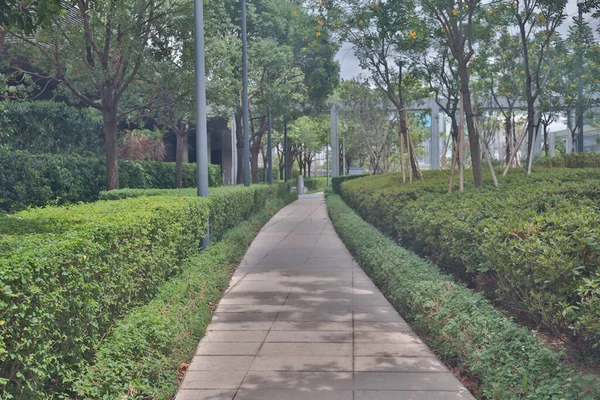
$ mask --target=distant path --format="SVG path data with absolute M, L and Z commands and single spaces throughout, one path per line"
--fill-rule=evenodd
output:
M 325 203 L 321 195 L 308 195 L 284 208 L 268 222 L 253 242 L 233 278 L 229 289 L 219 305 L 184 379 L 176 400 L 451 400 L 474 399 L 454 376 L 420 340 L 356 263 L 335 232 L 328 217 Z

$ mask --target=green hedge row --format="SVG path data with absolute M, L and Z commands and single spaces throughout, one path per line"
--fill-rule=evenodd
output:
M 347 181 L 356 179 L 362 177 L 368 176 L 368 174 L 365 174 L 361 175 L 347 175 L 335 177 L 332 177 L 332 189 L 334 193 L 339 194 L 341 193 L 341 184 Z
M 448 172 L 426 172 L 424 181 L 404 184 L 399 174 L 377 176 L 344 183 L 341 197 L 367 221 L 404 246 L 426 257 L 444 269 L 472 283 L 484 284 L 489 293 L 497 296 L 502 305 L 556 336 L 574 341 L 578 347 L 592 353 L 600 338 L 600 234 L 600 211 L 597 206 L 600 199 L 600 169 L 536 169 L 530 178 L 518 170 L 500 179 L 500 190 L 489 185 L 480 191 L 469 187 L 464 193 L 448 193 Z
M 165 280 L 181 271 L 181 262 L 197 252 L 210 216 L 213 237 L 221 237 L 227 229 L 240 223 L 253 213 L 263 209 L 268 199 L 289 193 L 277 186 L 256 185 L 248 188 L 238 187 L 215 189 L 208 200 L 191 196 L 162 196 L 133 198 L 64 207 L 49 207 L 0 216 L 0 349 L 0 398 L 7 398 L 9 393 L 25 392 L 35 394 L 59 391 L 73 379 L 79 369 L 93 357 L 93 350 L 118 317 L 133 307 L 146 303 L 154 297 Z
M 468 370 L 480 381 L 484 398 L 491 400 L 528 399 L 534 400 L 567 399 L 600 399 L 600 385 L 591 377 L 583 377 L 571 371 L 561 363 L 560 356 L 551 349 L 543 346 L 541 339 L 526 329 L 519 327 L 497 310 L 482 296 L 453 281 L 451 277 L 443 274 L 431 263 L 400 247 L 358 216 L 336 196 L 328 196 L 327 201 L 329 213 L 336 231 L 361 265 L 418 333 L 425 333 L 430 346 L 446 360 Z
M 321 191 L 326 189 L 327 187 L 328 178 L 326 177 L 316 177 L 312 178 L 308 178 L 304 179 L 304 186 L 308 189 L 306 190 L 315 191 Z
M 541 160 L 535 164 L 540 166 L 551 167 L 580 168 L 600 168 L 600 154 L 596 153 L 573 153 L 569 154 L 564 154 L 559 157 L 549 159 Z
M 79 398 L 93 399 L 150 398 L 154 400 L 172 399 L 177 391 L 178 368 L 181 363 L 189 363 L 202 336 L 211 318 L 211 305 L 218 301 L 227 287 L 232 271 L 239 262 L 255 235 L 274 213 L 294 198 L 288 196 L 288 200 L 278 199 L 269 201 L 265 210 L 255 215 L 250 219 L 225 233 L 223 240 L 185 263 L 181 274 L 164 285 L 155 299 L 148 304 L 132 310 L 127 316 L 117 323 L 110 335 L 99 344 L 94 362 L 86 368 L 73 385 Z
M 96 200 L 101 190 L 105 190 L 105 167 L 103 159 L 94 157 L 83 157 L 67 155 L 33 155 L 22 152 L 0 151 L 0 211 L 20 210 L 30 206 L 43 206 L 53 203 L 63 204 L 82 201 L 87 202 Z M 156 188 L 165 189 L 174 187 L 175 163 L 143 161 L 121 161 L 119 164 L 120 186 L 128 188 Z M 183 183 L 185 187 L 196 187 L 195 164 L 184 164 L 183 175 Z M 223 185 L 219 165 L 209 165 L 209 183 L 211 187 Z

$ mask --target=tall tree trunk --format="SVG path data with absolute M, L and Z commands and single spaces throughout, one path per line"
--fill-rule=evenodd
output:
M 468 65 L 462 65 L 459 69 L 461 89 L 464 108 L 464 112 L 466 116 L 467 128 L 470 145 L 472 166 L 474 182 L 474 187 L 479 187 L 483 184 L 482 171 L 481 150 L 477 132 L 475 128 L 473 110 L 469 85 L 469 80 Z
M 176 164 L 175 185 L 176 188 L 183 188 L 182 180 L 184 153 L 188 152 L 187 151 L 187 147 L 184 145 L 185 139 L 187 136 L 187 132 L 184 133 L 180 132 L 176 132 L 176 161 L 175 159 Z
M 236 184 L 242 184 L 243 182 L 244 167 L 243 162 L 243 153 L 244 149 L 243 138 L 242 113 L 241 107 L 239 108 L 235 115 L 236 123 L 236 137 L 237 159 L 237 169 Z
M 505 124 L 506 142 L 505 159 L 505 163 L 507 166 L 512 150 L 513 135 L 512 132 L 512 110 L 509 110 L 505 117 Z
M 111 107 L 102 111 L 105 135 L 106 167 L 106 181 L 108 190 L 119 189 L 119 180 L 118 161 L 117 150 L 118 128 L 117 112 L 116 108 Z

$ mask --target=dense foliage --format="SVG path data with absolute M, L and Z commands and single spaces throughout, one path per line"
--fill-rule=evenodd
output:
M 592 351 L 600 337 L 600 251 L 598 245 L 600 212 L 597 207 L 600 191 L 600 171 L 596 169 L 539 169 L 529 177 L 515 171 L 500 181 L 500 189 L 488 188 L 448 194 L 448 172 L 433 172 L 426 174 L 424 182 L 403 185 L 402 177 L 397 174 L 370 177 L 345 183 L 340 187 L 344 200 L 366 220 L 403 245 L 430 259 L 441 267 L 452 272 L 473 284 L 480 284 L 491 293 L 495 288 L 502 305 L 557 336 L 571 341 L 581 348 Z
M 315 177 L 313 178 L 308 178 L 304 179 L 304 186 L 310 191 L 321 191 L 326 189 L 328 185 L 328 177 Z
M 332 177 L 332 189 L 334 193 L 339 194 L 341 193 L 341 184 L 346 181 L 351 180 L 362 177 L 366 176 L 368 175 L 346 175 L 344 176 Z
M 50 203 L 60 204 L 96 200 L 101 190 L 105 190 L 105 169 L 103 160 L 95 157 L 83 157 L 72 155 L 33 155 L 21 152 L 0 151 L 0 211 L 20 210 L 30 206 L 44 206 Z M 174 163 L 143 161 L 120 161 L 121 172 L 120 177 L 122 187 L 133 188 L 174 188 L 175 167 Z M 196 187 L 196 164 L 185 164 L 183 177 L 184 187 Z M 209 186 L 214 187 L 223 184 L 219 165 L 209 165 Z
M 68 107 L 64 103 L 37 101 L 35 102 L 0 102 L 0 148 L 4 149 L 25 151 L 35 154 L 47 154 L 76 153 L 80 155 L 88 153 L 98 155 L 102 152 L 103 123 L 101 115 L 94 109 Z
M 239 187 L 214 190 L 209 200 L 192 196 L 158 196 L 133 198 L 64 207 L 50 207 L 25 211 L 0 217 L 0 310 L 0 386 L 2 399 L 13 393 L 39 394 L 61 390 L 76 376 L 79 369 L 93 358 L 93 350 L 118 318 L 133 307 L 146 303 L 153 298 L 167 279 L 181 272 L 181 262 L 197 252 L 209 219 L 212 223 L 212 237 L 221 237 L 227 229 L 242 222 L 255 212 L 263 210 L 268 199 L 290 194 L 285 187 L 253 186 L 249 188 Z
M 269 200 L 264 211 L 258 213 L 249 220 L 226 232 L 222 241 L 184 263 L 181 274 L 164 285 L 155 299 L 148 304 L 132 310 L 129 314 L 116 324 L 114 331 L 99 344 L 94 362 L 85 369 L 75 384 L 75 389 L 79 396 L 88 399 L 120 398 L 133 398 L 172 399 L 177 390 L 178 367 L 181 363 L 190 361 L 211 317 L 211 306 L 219 300 L 223 291 L 227 287 L 232 270 L 239 261 L 256 233 L 273 214 L 293 198 Z
M 328 210 L 336 231 L 361 265 L 397 308 L 417 332 L 425 333 L 430 346 L 446 360 L 470 371 L 472 375 L 480 381 L 483 397 L 492 400 L 525 399 L 597 399 L 600 394 L 600 386 L 590 378 L 581 377 L 564 366 L 558 354 L 551 349 L 543 346 L 536 334 L 518 326 L 496 309 L 482 296 L 455 282 L 450 276 L 442 274 L 434 265 L 397 245 L 363 220 L 341 201 L 340 197 L 331 195 L 327 198 Z M 357 186 L 372 179 L 362 179 L 343 186 Z

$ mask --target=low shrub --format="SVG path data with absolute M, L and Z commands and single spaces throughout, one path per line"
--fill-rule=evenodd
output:
M 321 191 L 326 189 L 328 184 L 328 178 L 326 177 L 316 177 L 312 178 L 307 178 L 304 180 L 304 184 L 307 189 L 307 190 L 314 191 Z
M 332 177 L 332 189 L 334 193 L 339 194 L 341 193 L 341 184 L 344 182 L 358 178 L 366 176 L 368 176 L 368 174 L 365 174 L 361 175 L 346 175 L 342 176 Z
M 7 211 L 24 209 L 29 206 L 43 206 L 54 203 L 62 204 L 93 201 L 98 199 L 100 191 L 105 188 L 105 167 L 103 159 L 95 157 L 82 157 L 71 155 L 32 155 L 28 153 L 0 151 L 0 210 Z M 119 166 L 121 187 L 166 189 L 174 187 L 175 163 L 140 161 L 120 161 Z M 184 187 L 196 187 L 195 164 L 184 164 Z M 214 187 L 223 185 L 219 165 L 209 165 L 209 186 Z
M 453 281 L 451 277 L 443 274 L 431 263 L 400 247 L 362 219 L 343 203 L 339 196 L 332 195 L 327 198 L 328 211 L 336 231 L 361 265 L 418 333 L 426 333 L 429 345 L 445 360 L 468 370 L 480 382 L 483 397 L 490 400 L 527 399 L 536 400 L 549 399 L 600 399 L 600 384 L 591 377 L 584 377 L 571 371 L 561 363 L 560 355 L 545 346 L 536 334 L 518 326 L 496 309 L 482 296 Z
M 214 190 L 209 200 L 192 196 L 162 196 L 131 198 L 117 201 L 103 201 L 66 207 L 50 207 L 25 211 L 0 217 L 0 335 L 0 398 L 9 398 L 9 394 L 24 392 L 32 395 L 61 390 L 93 355 L 93 350 L 118 317 L 133 307 L 146 303 L 153 298 L 164 282 L 181 271 L 181 262 L 196 253 L 210 217 L 215 238 L 222 236 L 226 230 L 264 207 L 267 200 L 281 193 L 287 197 L 293 195 L 277 187 L 258 185 L 247 188 L 237 187 Z
M 465 192 L 448 194 L 448 172 L 427 172 L 424 181 L 403 184 L 400 174 L 381 175 L 345 183 L 341 186 L 343 199 L 366 220 L 404 246 L 428 258 L 441 267 L 471 284 L 485 282 L 490 294 L 497 294 L 502 305 L 559 337 L 574 341 L 579 348 L 592 352 L 600 336 L 600 290 L 600 249 L 598 245 L 600 212 L 597 207 L 600 196 L 600 169 L 536 169 L 530 178 L 518 170 L 500 178 L 500 190 L 488 184 L 481 191 L 468 186 Z
M 596 153 L 572 153 L 570 154 L 564 154 L 558 157 L 542 160 L 536 164 L 540 166 L 551 167 L 580 168 L 600 168 L 600 154 Z
M 73 387 L 79 397 L 88 399 L 133 398 L 172 399 L 177 391 L 178 368 L 181 363 L 189 362 L 211 318 L 211 306 L 219 300 L 228 284 L 232 271 L 243 255 L 256 233 L 272 215 L 286 203 L 282 198 L 268 201 L 265 209 L 250 219 L 225 233 L 221 242 L 210 246 L 208 250 L 190 259 L 185 263 L 181 274 L 164 285 L 155 299 L 148 304 L 134 309 L 117 324 L 109 336 L 99 344 L 93 365 L 89 365 L 78 378 Z

